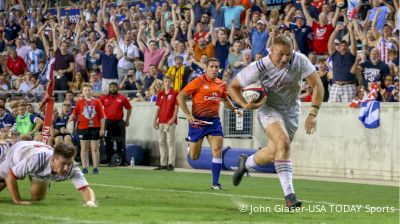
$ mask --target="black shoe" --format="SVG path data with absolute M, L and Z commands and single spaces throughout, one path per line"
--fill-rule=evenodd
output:
M 248 156 L 243 154 L 239 156 L 238 162 L 238 166 L 236 171 L 234 172 L 232 180 L 234 186 L 238 186 L 240 183 L 244 174 L 247 173 L 248 176 L 248 171 L 245 165 L 246 161 L 248 157 Z
M 302 206 L 302 202 L 297 200 L 297 199 L 294 193 L 292 193 L 286 196 L 285 197 L 287 207 L 291 210 Z
M 175 167 L 172 165 L 170 163 L 167 167 L 167 171 L 173 171 Z
M 159 166 L 156 168 L 152 170 L 166 170 L 167 168 L 167 166 Z

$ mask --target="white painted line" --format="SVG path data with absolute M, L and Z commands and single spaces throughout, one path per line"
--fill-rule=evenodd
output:
M 224 191 L 219 191 L 218 193 L 214 192 L 203 192 L 199 191 L 181 190 L 168 189 L 148 188 L 136 187 L 130 186 L 116 185 L 100 184 L 92 183 L 91 186 L 107 187 L 112 188 L 132 189 L 133 190 L 155 191 L 165 192 L 184 193 L 194 194 L 207 195 L 219 196 L 223 197 L 236 198 L 247 198 L 258 199 L 267 200 L 284 201 L 284 197 L 280 198 L 261 196 L 247 195 L 237 195 L 224 193 Z M 312 204 L 320 204 L 327 205 L 342 206 L 346 204 L 339 204 L 331 202 L 321 201 L 315 201 L 305 200 L 301 199 L 301 201 Z M 362 208 L 364 208 L 368 205 L 361 205 Z M 396 211 L 400 211 L 399 208 L 395 208 Z

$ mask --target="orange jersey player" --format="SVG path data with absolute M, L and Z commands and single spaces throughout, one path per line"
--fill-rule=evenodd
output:
M 219 184 L 219 179 L 222 163 L 221 154 L 222 156 L 223 135 L 222 128 L 218 112 L 221 100 L 224 101 L 225 106 L 242 116 L 242 111 L 236 109 L 228 98 L 226 83 L 216 77 L 219 70 L 219 61 L 215 58 L 209 58 L 206 63 L 207 69 L 206 74 L 198 77 L 188 84 L 179 94 L 177 98 L 178 102 L 186 117 L 189 123 L 189 129 L 188 138 L 190 142 L 188 149 L 191 160 L 197 160 L 200 155 L 203 138 L 206 137 L 212 149 L 213 156 L 211 170 L 212 170 L 213 182 L 211 188 L 213 190 L 221 190 L 224 188 Z M 191 95 L 192 97 L 192 111 L 191 113 L 186 103 L 186 98 Z

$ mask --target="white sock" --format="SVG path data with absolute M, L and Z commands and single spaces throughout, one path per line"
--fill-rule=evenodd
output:
M 220 158 L 214 158 L 213 156 L 212 161 L 212 163 L 222 164 L 222 159 Z
M 292 164 L 291 160 L 275 160 L 274 165 L 275 163 L 275 168 L 280 180 L 281 185 L 284 192 L 285 197 L 286 196 L 290 194 L 294 193 L 294 189 L 292 179 Z
M 190 145 L 188 145 L 187 149 L 188 155 L 190 152 Z
M 255 154 L 254 154 L 250 156 L 249 156 L 246 161 L 245 165 L 247 169 L 251 169 L 257 166 L 256 162 L 255 161 Z

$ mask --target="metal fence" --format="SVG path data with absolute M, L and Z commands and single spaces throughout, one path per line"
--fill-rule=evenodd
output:
M 253 112 L 250 110 L 243 110 L 244 116 L 240 117 L 236 114 L 230 110 L 226 109 L 224 109 L 223 126 L 224 137 L 231 138 L 252 138 L 253 132 Z

